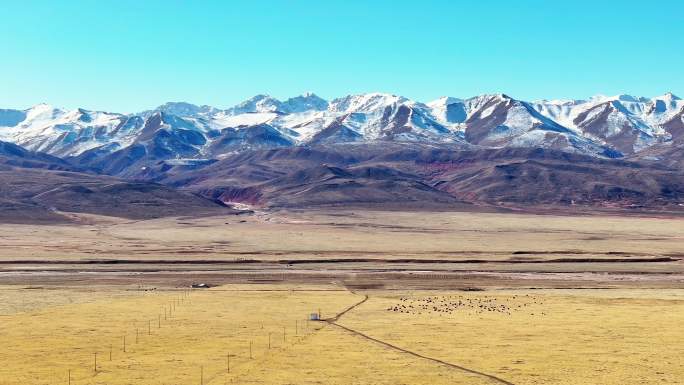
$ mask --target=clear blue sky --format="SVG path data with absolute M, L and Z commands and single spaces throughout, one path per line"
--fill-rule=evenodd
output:
M 541 1 L 453 1 L 349 1 L 318 0 L 304 1 L 175 1 L 171 0 L 31 1 L 0 0 L 0 107 L 25 108 L 41 101 L 68 108 L 79 107 L 129 112 L 150 108 L 167 101 L 182 101 L 226 107 L 260 92 L 283 98 L 311 91 L 328 98 L 369 91 L 391 92 L 426 102 L 443 95 L 466 97 L 489 92 L 504 92 L 521 99 L 573 97 L 581 98 L 600 93 L 608 94 L 627 93 L 654 97 L 665 92 L 684 93 L 684 0 L 663 0 L 656 3 L 643 0 Z

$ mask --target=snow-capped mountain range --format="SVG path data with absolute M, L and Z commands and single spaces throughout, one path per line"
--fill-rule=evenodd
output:
M 101 158 L 112 164 L 131 165 L 142 159 L 217 159 L 245 149 L 257 148 L 383 141 L 422 142 L 482 147 L 543 147 L 603 157 L 616 157 L 638 153 L 655 145 L 684 140 L 684 101 L 670 93 L 654 98 L 635 97 L 624 95 L 610 97 L 599 96 L 584 100 L 545 100 L 529 102 L 514 99 L 504 94 L 483 95 L 467 99 L 448 97 L 425 103 L 390 94 L 375 93 L 352 95 L 328 101 L 310 93 L 281 101 L 266 95 L 258 95 L 228 109 L 182 103 L 167 103 L 155 109 L 134 114 L 122 114 L 81 109 L 65 110 L 42 104 L 23 110 L 0 109 L 0 140 L 15 143 L 28 149 L 91 162 Z

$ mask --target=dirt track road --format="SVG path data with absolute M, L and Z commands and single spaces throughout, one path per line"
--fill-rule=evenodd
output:
M 332 318 L 322 320 L 330 325 L 337 327 L 357 336 L 376 343 L 391 349 L 422 359 L 430 361 L 455 369 L 476 375 L 484 377 L 494 382 L 507 385 L 515 385 L 513 383 L 493 375 L 489 374 L 434 358 L 426 356 L 416 352 L 408 350 L 384 341 L 369 336 L 357 330 L 352 329 L 337 323 L 341 317 L 367 301 L 369 298 L 366 294 L 363 299 L 355 304 L 349 307 Z

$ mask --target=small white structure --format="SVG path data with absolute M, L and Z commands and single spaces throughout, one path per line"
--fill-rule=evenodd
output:
M 311 313 L 309 317 L 309 320 L 314 321 L 319 321 L 320 319 L 320 317 L 318 313 Z

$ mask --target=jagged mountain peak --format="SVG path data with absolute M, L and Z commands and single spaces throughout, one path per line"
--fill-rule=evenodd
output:
M 415 104 L 410 100 L 402 96 L 386 93 L 375 92 L 371 93 L 367 93 L 350 95 L 340 98 L 335 99 L 330 102 L 329 109 L 336 112 L 367 112 L 384 108 L 387 106 L 402 104 Z
M 307 98 L 320 99 L 324 99 L 322 98 L 313 92 L 311 91 L 307 91 L 296 97 L 294 98 Z
M 278 102 L 280 101 L 267 94 L 257 94 L 238 104 L 238 106 L 261 102 L 266 100 L 269 101 L 274 101 Z
M 476 96 L 464 100 L 463 102 L 469 112 L 469 116 L 472 112 L 476 111 L 485 106 L 503 102 L 512 102 L 515 100 L 510 98 L 503 94 L 484 94 Z
M 40 103 L 33 106 L 26 110 L 27 119 L 31 119 L 39 116 L 43 116 L 47 118 L 55 116 L 64 111 L 46 103 Z
M 233 107 L 226 110 L 229 114 L 235 115 L 245 113 L 272 112 L 282 111 L 282 102 L 277 99 L 265 94 L 258 94 L 240 103 Z
M 31 107 L 28 109 L 26 110 L 37 110 L 42 111 L 55 109 L 55 107 L 54 106 L 50 104 L 45 102 L 41 102 L 41 103 L 36 104 Z
M 204 114 L 209 114 L 217 112 L 219 110 L 214 107 L 206 105 L 201 105 L 201 106 L 186 102 L 168 102 L 164 104 L 159 106 L 151 111 L 161 111 L 169 114 L 181 116 L 194 116 Z
M 464 100 L 466 101 L 464 102 L 475 101 L 481 101 L 486 102 L 494 100 L 497 101 L 506 101 L 517 100 L 503 93 L 487 93 L 485 94 L 478 95 Z
M 671 92 L 666 92 L 666 93 L 660 96 L 654 97 L 653 100 L 673 101 L 677 101 L 681 100 L 681 98 Z
M 184 102 L 168 102 L 150 111 L 127 115 L 82 109 L 62 110 L 43 103 L 26 110 L 0 110 L 0 139 L 19 144 L 33 151 L 44 151 L 56 156 L 78 156 L 83 153 L 107 154 L 154 140 L 155 149 L 160 157 L 194 157 L 219 158 L 229 152 L 274 146 L 358 143 L 381 141 L 472 144 L 494 147 L 546 147 L 603 156 L 605 147 L 628 155 L 684 135 L 681 120 L 684 102 L 671 93 L 648 99 L 626 95 L 594 97 L 588 100 L 542 100 L 531 103 L 502 93 L 489 93 L 465 99 L 443 96 L 426 104 L 396 94 L 376 92 L 349 95 L 329 101 L 311 92 L 281 100 L 265 94 L 258 94 L 226 110 Z
M 327 110 L 329 104 L 326 100 L 311 92 L 307 92 L 302 95 L 290 98 L 282 103 L 282 107 L 285 111 L 283 112 L 296 113 L 308 111 L 322 111 Z

